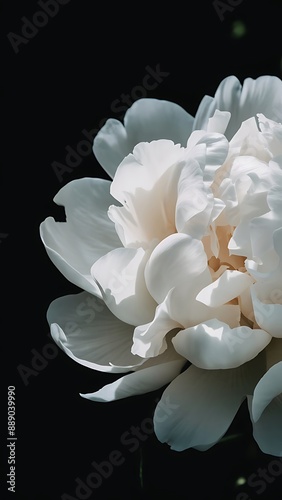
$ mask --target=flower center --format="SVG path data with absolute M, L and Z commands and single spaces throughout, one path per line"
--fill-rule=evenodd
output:
M 230 256 L 228 245 L 234 231 L 234 228 L 230 226 L 219 226 L 214 233 L 214 238 L 216 241 L 216 243 L 212 245 L 212 240 L 211 236 L 203 238 L 203 243 L 207 254 L 208 260 L 208 265 L 212 272 L 216 274 L 216 278 L 221 275 L 220 268 L 222 268 L 222 272 L 224 272 L 224 269 L 232 270 L 236 270 L 242 272 L 246 272 L 245 264 L 246 256 L 237 255 L 231 254 Z

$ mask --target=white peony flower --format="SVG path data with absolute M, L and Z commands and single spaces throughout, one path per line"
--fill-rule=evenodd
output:
M 155 99 L 139 99 L 126 113 L 123 124 L 113 119 L 108 120 L 94 140 L 94 154 L 113 181 L 85 178 L 73 181 L 62 188 L 53 200 L 66 208 L 66 222 L 57 222 L 50 216 L 41 224 L 40 233 L 49 257 L 67 279 L 82 289 L 81 293 L 58 298 L 51 303 L 47 316 L 54 341 L 73 359 L 83 365 L 100 371 L 126 374 L 94 393 L 81 395 L 93 401 L 110 401 L 156 390 L 167 385 L 154 416 L 155 432 L 159 440 L 180 451 L 191 447 L 203 450 L 210 448 L 226 433 L 243 400 L 247 397 L 256 441 L 265 453 L 282 456 L 282 127 L 282 81 L 275 77 L 264 76 L 255 80 L 248 78 L 242 84 L 232 75 L 219 85 L 214 98 L 205 96 L 194 118 L 176 104 Z

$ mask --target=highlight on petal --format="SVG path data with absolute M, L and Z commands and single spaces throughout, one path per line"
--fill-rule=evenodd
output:
M 227 370 L 204 370 L 192 365 L 172 381 L 163 393 L 162 397 L 156 408 L 154 419 L 154 426 L 156 435 L 159 440 L 168 444 L 173 450 L 180 451 L 190 448 L 207 449 L 214 445 L 225 434 L 247 394 L 251 394 L 263 370 L 263 362 L 259 355 L 258 357 L 238 368 Z
M 159 243 L 152 253 L 145 268 L 145 278 L 148 289 L 151 294 L 158 303 L 163 302 L 169 290 L 176 286 L 180 288 L 183 283 L 189 283 L 189 287 L 193 287 L 192 283 L 196 282 L 200 274 L 207 270 L 207 259 L 202 242 L 187 235 L 178 233 L 169 236 Z
M 196 159 L 200 163 L 203 173 L 203 179 L 207 186 L 210 186 L 214 179 L 217 171 L 225 161 L 229 150 L 229 144 L 225 136 L 220 133 L 208 133 L 202 130 L 196 130 L 190 136 L 187 143 L 187 149 L 190 153 L 192 158 Z
M 101 297 L 100 290 L 91 276 L 90 271 L 92 264 L 107 252 L 120 246 L 120 242 L 115 230 L 114 224 L 108 219 L 107 210 L 113 199 L 110 194 L 110 182 L 102 179 L 84 178 L 72 181 L 63 187 L 54 198 L 54 202 L 65 207 L 66 217 L 66 222 L 56 222 L 52 217 L 48 217 L 40 226 L 40 235 L 48 255 L 53 263 L 70 282 L 87 291 Z
M 95 262 L 91 269 L 91 273 L 100 288 L 103 298 L 109 309 L 121 320 L 135 326 L 151 321 L 154 315 L 156 303 L 149 293 L 144 278 L 144 269 L 148 259 L 148 254 L 141 248 L 137 249 L 131 248 L 119 248 L 108 253 Z
M 244 326 L 237 327 L 232 329 L 226 324 L 216 319 L 212 319 L 196 326 L 188 328 L 177 333 L 172 342 L 177 352 L 188 360 L 197 367 L 211 370 L 235 368 L 249 361 L 255 357 L 268 345 L 271 340 L 271 336 L 263 330 L 254 329 Z
M 173 329 L 182 327 L 179 323 L 171 318 L 170 309 L 170 298 L 172 291 L 171 289 L 163 302 L 157 306 L 154 319 L 149 323 L 135 327 L 133 338 L 132 353 L 145 358 L 156 356 L 164 352 L 167 347 L 167 343 L 165 338 L 168 332 L 169 332 Z
M 168 383 L 179 374 L 184 363 L 180 361 L 172 361 L 147 368 L 122 377 L 114 382 L 105 386 L 101 389 L 93 393 L 79 394 L 84 398 L 92 401 L 107 402 L 150 392 L 159 389 Z
M 86 292 L 64 296 L 54 300 L 48 308 L 47 319 L 51 329 L 51 335 L 59 347 L 72 359 L 82 365 L 99 371 L 117 373 L 130 371 L 137 365 L 144 363 L 144 359 L 131 353 L 133 327 L 119 320 L 111 313 L 102 300 Z
M 164 174 L 175 164 L 183 159 L 185 152 L 184 148 L 170 140 L 161 139 L 148 142 L 140 142 L 134 147 L 133 152 L 126 157 L 118 167 L 116 174 L 111 184 L 111 193 L 114 198 L 123 204 L 128 201 L 127 196 L 128 193 L 135 195 L 137 190 L 143 189 L 146 191 L 150 191 Z
M 207 132 L 212 132 L 224 134 L 231 117 L 231 113 L 228 111 L 221 111 L 217 109 L 216 109 L 213 116 L 209 118 L 207 128 Z
M 124 126 L 117 119 L 109 119 L 95 137 L 93 145 L 93 152 L 99 162 L 109 175 L 114 178 L 118 166 L 125 157 L 132 152 L 135 146 L 141 142 L 149 142 L 160 139 L 167 139 L 172 141 L 176 144 L 186 145 L 187 141 L 192 129 L 193 121 L 193 117 L 177 104 L 172 102 L 150 98 L 141 98 L 134 102 L 132 106 L 126 111 L 124 118 Z
M 226 270 L 219 278 L 212 283 L 206 287 L 197 295 L 196 300 L 197 300 L 211 307 L 218 307 L 241 295 L 244 291 L 254 283 L 254 279 L 246 273 L 234 270 Z
M 258 383 L 254 391 L 252 403 L 252 414 L 254 422 L 257 422 L 265 409 L 273 399 L 280 395 L 281 395 L 280 402 L 282 404 L 282 361 L 269 368 L 268 370 Z M 282 412 L 282 406 L 281 407 Z
M 159 140 L 148 143 L 140 143 L 134 148 L 133 153 L 127 156 L 119 166 L 111 186 L 111 194 L 124 206 L 120 207 L 110 206 L 109 211 L 109 217 L 115 224 L 116 229 L 124 246 L 129 247 L 136 247 L 149 248 L 153 241 L 160 241 L 170 234 L 175 232 L 175 205 L 177 192 L 176 183 L 173 184 L 174 173 L 179 171 L 185 151 L 179 144 L 175 145 L 171 140 Z

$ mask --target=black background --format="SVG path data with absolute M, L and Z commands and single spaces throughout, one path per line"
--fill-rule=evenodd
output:
M 2 48 L 2 151 L 0 212 L 2 309 L 1 318 L 3 389 L 1 393 L 3 453 L 2 499 L 60 500 L 66 492 L 75 499 L 76 477 L 84 481 L 93 470 L 92 462 L 106 461 L 113 450 L 121 450 L 124 462 L 85 497 L 91 499 L 158 498 L 160 494 L 173 499 L 281 499 L 282 475 L 277 476 L 261 495 L 257 487 L 235 485 L 238 476 L 248 477 L 260 468 L 268 468 L 273 457 L 262 454 L 252 439 L 247 409 L 243 404 L 228 434 L 244 433 L 236 439 L 222 442 L 206 453 L 190 450 L 178 453 L 159 443 L 151 433 L 135 452 L 120 442 L 123 433 L 151 418 L 156 401 L 162 391 L 107 404 L 94 403 L 81 398 L 78 393 L 91 392 L 114 380 L 116 376 L 94 372 L 77 364 L 60 351 L 36 371 L 30 372 L 25 384 L 19 373 L 20 365 L 32 370 L 32 355 L 42 353 L 50 341 L 46 313 L 49 303 L 58 296 L 81 291 L 63 277 L 48 258 L 39 236 L 39 225 L 49 214 L 59 220 L 63 213 L 52 201 L 58 190 L 69 181 L 86 176 L 107 177 L 92 154 L 85 156 L 79 165 L 59 180 L 51 165 L 55 161 L 65 164 L 66 146 L 75 148 L 83 138 L 82 130 L 99 129 L 104 118 L 119 118 L 111 104 L 124 93 L 139 97 L 133 89 L 141 84 L 149 66 L 170 73 L 148 96 L 175 101 L 194 115 L 204 94 L 213 95 L 221 80 L 232 73 L 240 79 L 268 74 L 281 77 L 281 36 L 282 2 L 272 0 L 260 2 L 244 0 L 231 10 L 224 12 L 221 21 L 212 1 L 162 5 L 155 9 L 151 3 L 121 4 L 70 1 L 25 44 L 20 42 L 17 54 L 7 36 L 11 32 L 21 36 L 24 15 L 29 21 L 42 8 L 33 0 L 17 3 L 11 0 L 2 4 L 1 22 Z M 8 385 L 16 386 L 16 494 L 7 492 L 6 406 Z M 234 37 L 234 31 L 237 21 L 243 22 L 247 32 L 241 37 Z M 143 461 L 143 489 L 139 480 L 140 457 Z M 247 496 L 237 496 L 243 490 Z

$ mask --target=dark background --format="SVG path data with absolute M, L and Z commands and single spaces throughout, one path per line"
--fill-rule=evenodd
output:
M 204 94 L 213 95 L 222 79 L 233 73 L 241 80 L 266 74 L 281 76 L 281 37 L 282 1 L 259 2 L 243 0 L 219 16 L 212 1 L 177 4 L 164 4 L 154 11 L 152 4 L 115 4 L 73 0 L 59 7 L 59 12 L 26 43 L 20 42 L 16 52 L 7 36 L 10 32 L 22 36 L 23 16 L 30 21 L 42 8 L 33 0 L 19 2 L 2 2 L 1 16 L 2 58 L 1 96 L 2 142 L 0 216 L 1 304 L 3 389 L 1 393 L 3 453 L 2 499 L 53 500 L 76 497 L 76 477 L 84 481 L 94 469 L 91 463 L 107 461 L 112 450 L 120 450 L 125 462 L 114 470 L 99 486 L 83 496 L 91 499 L 158 498 L 161 494 L 170 499 L 280 499 L 282 490 L 282 473 L 259 495 L 259 487 L 235 484 L 242 475 L 246 480 L 261 467 L 267 469 L 274 457 L 262 454 L 252 439 L 247 407 L 243 404 L 228 433 L 230 437 L 206 453 L 190 450 L 178 453 L 159 443 L 151 432 L 134 453 L 120 441 L 123 434 L 152 416 L 156 401 L 163 391 L 108 404 L 94 403 L 81 398 L 78 394 L 96 390 L 118 377 L 92 371 L 77 364 L 62 353 L 45 347 L 51 343 L 46 316 L 49 303 L 58 296 L 80 291 L 63 277 L 48 258 L 39 236 L 39 225 L 49 214 L 59 220 L 63 212 L 51 201 L 59 189 L 71 180 L 87 176 L 107 177 L 92 154 L 86 155 L 78 166 L 58 179 L 52 167 L 54 161 L 65 164 L 66 146 L 76 149 L 83 137 L 82 130 L 99 129 L 104 118 L 118 117 L 111 104 L 124 93 L 137 96 L 133 89 L 141 84 L 149 66 L 170 73 L 156 89 L 147 92 L 147 96 L 175 101 L 194 115 Z M 7 492 L 6 406 L 8 385 L 16 386 L 16 494 Z M 139 479 L 140 459 L 143 463 L 143 488 Z M 42 353 L 53 355 L 53 359 L 37 358 Z M 28 370 L 25 381 L 18 370 Z M 235 36 L 242 23 L 243 36 Z

